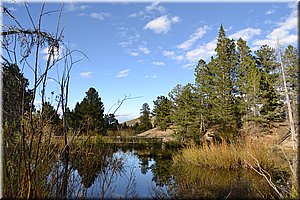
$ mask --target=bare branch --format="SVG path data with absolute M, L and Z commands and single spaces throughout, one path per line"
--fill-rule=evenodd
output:
M 27 13 L 34 28 L 35 30 L 36 28 L 32 18 L 30 13 L 28 9 L 28 4 L 29 3 L 25 2 L 25 6 Z
M 117 107 L 112 114 L 114 115 L 124 102 L 124 101 L 129 100 L 140 98 L 144 97 L 143 96 L 131 97 L 131 95 L 127 96 L 128 95 L 124 95 L 124 98 L 122 100 L 118 100 L 115 104 L 114 103 L 108 111 L 108 115 L 109 114 L 111 109 L 115 106 L 117 105 Z
M 22 29 L 20 29 L 16 28 L 12 30 L 2 31 L 0 32 L 2 36 L 5 36 L 17 34 L 34 35 L 39 35 L 49 40 L 50 41 L 55 42 L 55 40 L 50 34 L 46 32 L 40 31 L 38 29 L 34 30 L 26 29 L 28 30 Z
M 283 196 L 278 190 L 276 186 L 272 181 L 271 179 L 271 175 L 265 170 L 261 167 L 259 162 L 250 152 L 246 152 L 252 157 L 250 158 L 253 158 L 256 163 L 257 167 L 257 169 L 252 165 L 245 159 L 244 160 L 247 165 L 257 173 L 265 178 L 269 185 L 270 185 L 282 200 Z
M 6 7 L 1 5 L 5 14 L 6 14 L 14 20 L 21 29 L 23 29 L 19 22 L 17 20 L 10 12 Z

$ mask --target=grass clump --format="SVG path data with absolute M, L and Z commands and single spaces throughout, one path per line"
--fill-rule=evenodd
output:
M 261 167 L 265 169 L 272 169 L 280 167 L 279 157 L 278 153 L 274 152 L 271 147 L 263 143 L 259 142 L 247 142 L 246 144 L 236 143 L 230 143 L 222 142 L 221 144 L 213 143 L 209 144 L 205 143 L 201 146 L 192 145 L 182 150 L 177 154 L 173 155 L 173 160 L 175 164 L 179 165 L 183 165 L 190 164 L 195 166 L 208 167 L 212 169 L 220 169 L 229 170 L 234 169 L 239 167 L 248 168 L 251 166 L 254 167 Z

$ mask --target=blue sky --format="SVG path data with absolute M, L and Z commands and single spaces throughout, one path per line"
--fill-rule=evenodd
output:
M 125 95 L 138 98 L 126 101 L 116 114 L 121 122 L 139 116 L 139 110 L 143 103 L 148 103 L 152 110 L 153 102 L 157 96 L 167 95 L 176 84 L 194 83 L 194 69 L 199 59 L 207 60 L 214 55 L 214 51 L 219 27 L 222 22 L 228 37 L 235 39 L 241 37 L 247 41 L 252 50 L 258 49 L 261 45 L 266 44 L 275 47 L 278 38 L 283 46 L 290 44 L 297 46 L 297 4 L 290 2 L 261 2 L 257 3 L 253 2 L 243 3 L 239 2 L 209 3 L 200 1 L 187 3 L 179 2 L 168 3 L 164 2 L 106 3 L 96 2 L 88 3 L 82 2 L 66 3 L 60 25 L 64 28 L 64 41 L 70 48 L 79 50 L 85 53 L 88 58 L 76 64 L 71 72 L 70 94 L 69 107 L 74 108 L 75 104 L 83 99 L 89 87 L 94 87 L 99 93 L 105 106 L 106 111 Z M 23 3 L 5 3 L 15 17 L 26 27 L 32 27 Z M 52 13 L 44 17 L 42 24 L 45 30 L 55 32 L 57 13 Z M 38 16 L 42 3 L 31 3 L 29 8 L 34 17 Z M 48 2 L 44 9 L 48 11 L 60 9 L 62 4 Z M 58 94 L 58 85 L 49 79 L 47 93 L 53 91 Z M 25 76 L 32 77 L 32 73 L 25 66 L 24 71 Z M 3 15 L 3 23 L 13 23 Z M 57 76 L 54 71 L 50 76 Z M 47 56 L 45 49 L 43 57 Z

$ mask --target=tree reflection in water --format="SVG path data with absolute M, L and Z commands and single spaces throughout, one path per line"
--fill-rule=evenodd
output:
M 276 194 L 264 179 L 251 170 L 242 169 L 233 171 L 211 170 L 204 168 L 188 166 L 177 166 L 173 164 L 171 156 L 175 151 L 174 149 L 169 149 L 162 151 L 158 148 L 127 149 L 127 148 L 120 149 L 107 146 L 95 145 L 78 147 L 76 151 L 71 151 L 69 160 L 63 160 L 59 163 L 55 163 L 48 180 L 55 184 L 50 188 L 47 188 L 50 197 L 83 198 L 151 198 L 193 198 L 211 198 L 215 199 L 220 198 L 277 198 Z
M 113 184 L 124 174 L 123 167 L 124 162 L 122 157 L 113 157 L 114 150 L 110 148 L 103 148 L 103 146 L 93 145 L 79 147 L 69 155 L 70 159 L 67 161 L 63 158 L 59 163 L 55 163 L 49 176 L 48 177 L 48 186 L 51 181 L 52 186 L 49 190 L 49 196 L 53 197 L 67 198 L 80 197 L 78 198 L 87 197 L 109 198 L 113 194 L 114 188 Z M 134 186 L 133 181 L 131 177 L 127 177 L 130 181 L 127 190 L 132 191 L 132 187 Z M 133 194 L 133 192 L 127 192 L 127 194 Z M 64 187 L 68 189 L 64 189 L 65 192 L 62 192 Z

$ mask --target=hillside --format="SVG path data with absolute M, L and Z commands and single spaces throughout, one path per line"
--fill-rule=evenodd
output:
M 139 118 L 137 118 L 124 122 L 120 123 L 122 124 L 126 123 L 128 127 L 129 126 L 132 126 L 137 123 L 141 123 L 140 122 Z
M 122 124 L 126 123 L 128 127 L 129 126 L 132 126 L 136 123 L 140 123 L 139 117 L 137 118 L 127 121 L 120 123 Z M 152 126 L 154 122 L 154 117 L 152 117 L 151 120 Z

